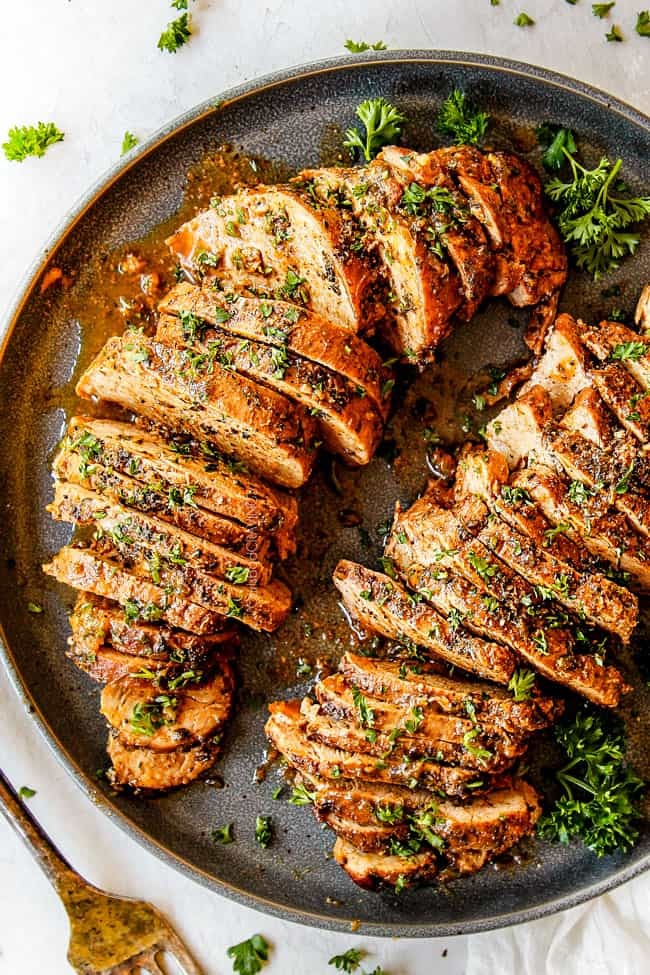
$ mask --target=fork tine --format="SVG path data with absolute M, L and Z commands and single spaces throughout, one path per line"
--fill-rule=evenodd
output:
M 198 967 L 187 950 L 185 946 L 174 931 L 169 932 L 162 948 L 173 956 L 184 975 L 204 975 L 203 971 Z

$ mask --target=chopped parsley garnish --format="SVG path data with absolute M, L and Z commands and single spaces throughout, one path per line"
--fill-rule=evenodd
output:
M 569 486 L 568 494 L 571 501 L 577 505 L 584 506 L 589 500 L 595 496 L 597 490 L 591 488 L 582 482 L 577 480 L 572 480 Z
M 471 730 L 466 732 L 463 737 L 463 746 L 467 752 L 483 765 L 493 757 L 493 753 L 487 749 L 473 743 L 479 733 L 479 729 L 476 727 Z
M 650 37 L 650 10 L 646 10 L 638 13 L 636 25 L 635 29 L 638 34 L 643 37 Z
M 424 720 L 424 714 L 422 708 L 419 706 L 415 706 L 410 709 L 409 717 L 405 722 L 404 726 L 406 731 L 410 734 L 415 734 Z
M 228 581 L 234 584 L 245 584 L 248 580 L 250 574 L 250 570 L 248 567 L 240 566 L 231 566 L 226 569 L 225 576 Z
M 191 29 L 189 19 L 189 14 L 186 12 L 176 19 L 170 22 L 160 36 L 157 45 L 159 50 L 174 53 L 181 47 L 188 42 L 191 36 Z
M 506 504 L 511 505 L 522 503 L 523 504 L 531 504 L 532 500 L 529 493 L 525 489 L 518 487 L 511 487 L 507 485 L 504 485 L 501 490 L 501 496 Z
M 291 796 L 288 801 L 291 805 L 302 806 L 312 804 L 315 800 L 316 796 L 316 792 L 310 792 L 304 784 L 303 782 L 298 785 L 293 787 Z
M 607 32 L 605 36 L 608 42 L 622 42 L 624 39 L 620 29 L 617 25 L 612 25 L 612 26 L 609 32 Z
M 121 146 L 121 156 L 123 156 L 138 145 L 139 139 L 134 134 L 127 130 L 124 134 Z
M 564 241 L 569 244 L 578 267 L 586 270 L 596 279 L 619 267 L 623 258 L 636 252 L 640 239 L 632 228 L 650 214 L 650 197 L 630 196 L 620 177 L 622 162 L 620 158 L 613 163 L 604 156 L 592 170 L 580 164 L 565 144 L 560 149 L 571 167 L 570 178 L 565 182 L 557 175 L 546 184 L 546 193 L 559 207 L 557 222 Z
M 201 335 L 206 326 L 205 321 L 195 314 L 186 310 L 180 310 L 178 314 L 182 329 L 184 339 L 189 342 L 192 343 L 201 338 Z
M 476 112 L 467 101 L 465 93 L 456 88 L 449 97 L 443 102 L 436 119 L 436 128 L 441 132 L 452 137 L 457 144 L 478 145 L 485 135 L 489 121 L 490 116 L 484 112 Z
M 546 635 L 543 630 L 540 630 L 532 636 L 532 641 L 538 651 L 544 655 L 548 654 L 548 644 Z
M 535 672 L 523 668 L 519 668 L 514 671 L 507 688 L 513 693 L 513 700 L 518 703 L 530 699 L 533 690 L 535 686 Z
M 529 15 L 525 12 L 522 12 L 515 18 L 514 23 L 515 25 L 521 27 L 526 27 L 535 25 L 535 20 Z
M 352 695 L 355 707 L 357 708 L 359 726 L 363 728 L 372 728 L 374 724 L 374 712 L 363 693 L 362 693 L 356 686 L 352 686 Z
M 255 826 L 255 838 L 258 844 L 265 849 L 270 845 L 272 838 L 272 830 L 270 821 L 270 817 L 257 815 Z
M 60 131 L 54 123 L 50 122 L 46 123 L 40 122 L 35 126 L 28 126 L 14 127 L 9 130 L 7 141 L 2 146 L 6 159 L 10 161 L 23 162 L 28 156 L 42 157 L 50 146 L 64 139 L 64 133 Z
M 539 144 L 545 150 L 542 156 L 542 164 L 549 170 L 560 170 L 565 161 L 564 149 L 571 153 L 577 152 L 577 147 L 573 133 L 568 129 L 547 124 L 543 124 L 537 128 L 536 133 Z
M 405 119 L 398 110 L 382 97 L 364 101 L 356 108 L 356 114 L 365 129 L 365 136 L 361 135 L 356 127 L 347 130 L 344 145 L 352 151 L 359 150 L 366 162 L 370 161 L 383 146 L 388 145 L 396 141 L 401 132 L 401 126 Z
M 34 615 L 39 615 L 44 612 L 43 607 L 39 604 L 30 601 L 27 605 L 28 612 Z
M 567 754 L 569 761 L 556 775 L 564 794 L 540 821 L 538 831 L 544 838 L 558 840 L 566 845 L 572 837 L 580 837 L 585 845 L 599 856 L 631 850 L 638 837 L 639 799 L 644 783 L 625 762 L 625 743 L 622 731 L 610 730 L 604 718 L 583 711 L 572 721 L 556 728 L 556 738 Z
M 357 970 L 359 966 L 364 953 L 361 949 L 350 948 L 342 954 L 333 956 L 328 962 L 328 965 L 332 966 L 339 971 L 347 973 L 352 973 Z
M 614 487 L 615 494 L 620 495 L 626 494 L 629 490 L 630 480 L 634 472 L 635 464 L 634 459 Z
M 603 19 L 615 5 L 615 2 L 610 2 L 606 3 L 592 3 L 592 11 L 594 16 Z
M 648 346 L 645 342 L 639 341 L 630 341 L 617 344 L 612 351 L 610 357 L 611 361 L 625 361 L 629 360 L 636 361 L 648 353 Z
M 348 38 L 343 46 L 352 53 L 362 53 L 371 50 L 375 51 L 388 50 L 386 45 L 382 40 L 372 43 L 368 43 L 364 41 L 356 42 Z
M 239 975 L 257 975 L 268 960 L 269 945 L 263 936 L 256 934 L 250 938 L 227 949 L 227 955 L 232 961 L 233 971 Z
M 234 842 L 233 829 L 233 823 L 232 822 L 223 826 L 212 829 L 210 834 L 213 841 L 225 845 Z
M 177 699 L 165 694 L 161 694 L 152 700 L 136 702 L 130 720 L 131 729 L 137 734 L 148 737 L 152 737 L 158 729 L 173 722 L 176 713 Z
M 19 788 L 18 794 L 21 799 L 29 799 L 37 794 L 36 790 L 24 785 Z
M 497 574 L 498 570 L 497 566 L 488 560 L 477 555 L 474 551 L 470 551 L 468 555 L 468 560 L 483 581 L 487 582 Z
M 405 810 L 402 804 L 391 805 L 378 803 L 375 807 L 374 814 L 378 821 L 385 824 L 394 824 L 402 822 L 405 817 Z
M 232 598 L 228 598 L 227 605 L 227 611 L 226 616 L 231 618 L 240 619 L 244 616 L 244 610 L 238 601 Z

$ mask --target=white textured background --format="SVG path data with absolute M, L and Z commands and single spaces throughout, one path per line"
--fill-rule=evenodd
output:
M 587 0 L 504 0 L 495 8 L 486 0 L 228 0 L 197 0 L 192 7 L 195 30 L 191 43 L 174 55 L 157 52 L 156 41 L 163 26 L 175 13 L 161 0 L 0 0 L 0 142 L 11 125 L 53 120 L 66 132 L 65 142 L 52 147 L 45 158 L 17 164 L 0 159 L 0 307 L 5 308 L 28 265 L 51 230 L 81 194 L 117 158 L 126 128 L 143 138 L 175 115 L 232 85 L 279 68 L 343 52 L 344 39 L 384 40 L 391 48 L 437 47 L 497 54 L 553 68 L 603 88 L 650 114 L 650 41 L 634 34 L 636 14 L 649 0 L 618 0 L 608 22 L 595 19 Z M 317 975 L 328 971 L 327 958 L 355 944 L 367 948 L 369 970 L 380 964 L 392 975 L 611 975 L 643 975 L 650 971 L 650 877 L 637 880 L 612 895 L 561 916 L 495 934 L 426 942 L 384 941 L 324 933 L 277 921 L 219 898 L 173 872 L 135 844 L 92 807 L 50 755 L 2 673 L 0 677 L 0 763 L 17 787 L 26 783 L 37 790 L 30 807 L 76 866 L 101 887 L 155 901 L 172 919 L 209 975 L 231 972 L 224 948 L 259 930 L 274 946 L 268 975 Z M 14 975 L 66 975 L 66 922 L 54 894 L 8 828 L 0 821 L 0 974 Z M 608 45 L 603 36 L 612 22 L 620 24 L 626 41 Z M 511 22 L 522 9 L 537 20 L 535 28 L 519 29 Z

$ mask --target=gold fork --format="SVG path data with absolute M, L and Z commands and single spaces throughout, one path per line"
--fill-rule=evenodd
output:
M 152 975 L 165 975 L 159 963 L 164 952 L 174 958 L 184 975 L 202 975 L 180 939 L 157 909 L 145 901 L 110 895 L 89 884 L 70 866 L 20 800 L 0 770 L 0 810 L 28 847 L 59 895 L 69 917 L 70 933 L 68 960 L 78 975 L 133 975 L 137 972 L 148 972 Z

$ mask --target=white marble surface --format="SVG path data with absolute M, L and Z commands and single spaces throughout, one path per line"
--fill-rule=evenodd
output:
M 80 195 L 117 157 L 125 128 L 143 137 L 180 112 L 236 83 L 284 66 L 342 53 L 345 38 L 383 40 L 392 48 L 431 47 L 488 52 L 550 67 L 595 84 L 650 113 L 650 40 L 638 38 L 632 29 L 643 0 L 618 0 L 611 20 L 622 27 L 626 42 L 608 45 L 603 37 L 609 22 L 596 20 L 586 0 L 571 5 L 564 0 L 504 0 L 495 8 L 486 0 L 311 0 L 197 0 L 192 9 L 197 32 L 188 46 L 172 56 L 156 51 L 159 30 L 174 14 L 164 0 L 19 0 L 1 0 L 3 44 L 0 59 L 0 136 L 12 125 L 53 119 L 66 133 L 65 142 L 52 148 L 45 158 L 14 165 L 0 157 L 1 307 L 6 307 L 26 268 L 51 230 Z M 278 921 L 224 900 L 181 877 L 137 846 L 86 801 L 48 751 L 2 673 L 0 677 L 0 763 L 17 786 L 27 784 L 37 790 L 30 807 L 78 868 L 101 887 L 154 900 L 172 919 L 210 975 L 231 971 L 224 948 L 259 930 L 275 945 L 267 973 L 325 973 L 329 956 L 355 943 L 368 949 L 367 968 L 380 964 L 392 975 L 483 973 L 493 972 L 635 973 L 647 970 L 647 921 L 640 921 L 639 906 L 648 903 L 650 883 L 642 878 L 598 903 L 555 920 L 528 925 L 507 934 L 422 942 L 384 941 L 323 933 Z M 65 918 L 46 882 L 4 823 L 0 823 L 0 974 L 5 975 L 67 974 Z M 511 21 L 523 8 L 538 21 L 534 28 L 518 29 Z M 609 937 L 587 939 L 584 933 L 602 917 Z M 561 946 L 573 944 L 569 962 Z

